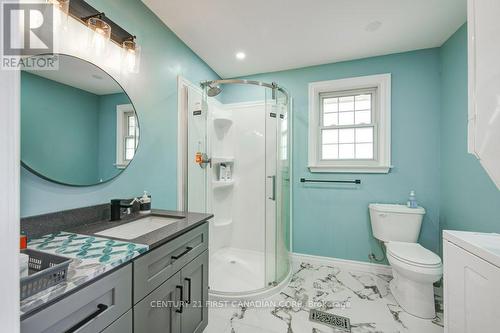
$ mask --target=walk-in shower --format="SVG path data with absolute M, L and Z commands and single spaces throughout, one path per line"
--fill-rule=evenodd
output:
M 191 91 L 187 99 L 187 154 L 186 158 L 187 180 L 187 207 L 188 211 L 211 212 L 215 216 L 210 225 L 210 263 L 209 282 L 211 295 L 226 298 L 250 298 L 271 293 L 285 283 L 290 274 L 289 252 L 290 248 L 291 146 L 291 99 L 285 89 L 274 83 L 245 80 L 218 80 L 201 83 L 202 93 Z

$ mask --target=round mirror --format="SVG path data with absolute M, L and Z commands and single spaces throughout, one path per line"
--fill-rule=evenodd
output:
M 139 143 L 139 122 L 133 104 L 124 90 L 110 75 L 95 65 L 76 57 L 60 54 L 55 56 L 57 63 L 56 69 L 30 68 L 26 67 L 21 70 L 21 160 L 24 167 L 43 178 L 61 184 L 76 186 L 87 186 L 99 184 L 115 178 L 127 167 L 134 157 Z M 41 55 L 32 58 L 47 56 Z

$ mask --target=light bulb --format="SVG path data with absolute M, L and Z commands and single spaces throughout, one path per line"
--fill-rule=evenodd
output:
M 122 43 L 122 65 L 127 72 L 137 73 L 139 71 L 140 53 L 140 48 L 135 41 L 135 38 L 130 38 L 132 39 L 127 40 Z
M 63 30 L 67 30 L 69 13 L 69 8 L 70 0 L 46 0 L 48 3 L 53 4 L 52 8 L 54 27 L 54 31 Z
M 67 15 L 69 12 L 69 8 L 70 0 L 47 0 L 47 3 L 51 3 L 52 4 L 61 11 Z
M 105 54 L 107 50 L 108 43 L 110 39 L 111 35 L 111 26 L 100 18 L 96 17 L 88 18 L 87 25 L 91 29 L 89 37 L 89 44 L 93 51 L 96 55 L 101 56 Z

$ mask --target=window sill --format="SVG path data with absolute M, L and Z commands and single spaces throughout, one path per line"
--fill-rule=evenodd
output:
M 308 166 L 310 172 L 315 173 L 368 173 L 385 174 L 389 173 L 392 166 L 333 166 L 329 165 L 327 166 Z

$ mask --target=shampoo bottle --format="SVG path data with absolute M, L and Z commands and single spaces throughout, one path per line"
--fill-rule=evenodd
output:
M 223 163 L 222 162 L 219 166 L 219 181 L 225 181 L 226 179 L 226 165 Z

